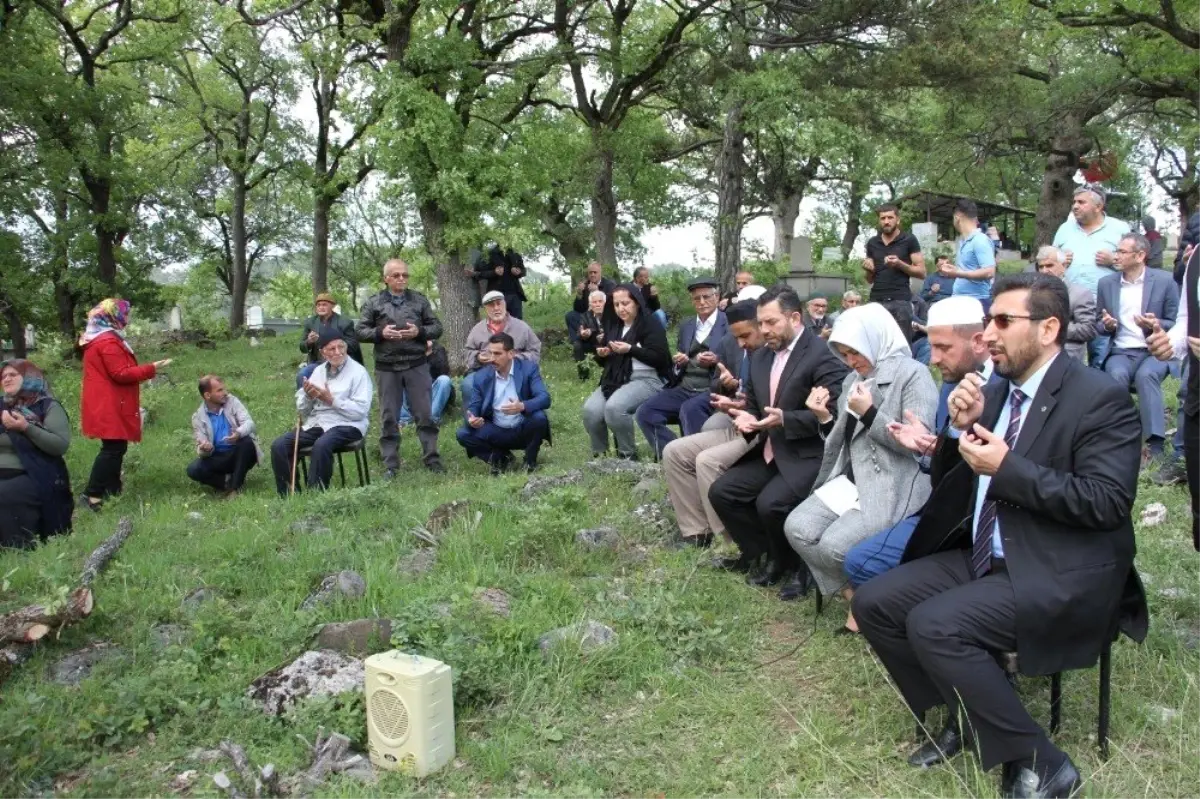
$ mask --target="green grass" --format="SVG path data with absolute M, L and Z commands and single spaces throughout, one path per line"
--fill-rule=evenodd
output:
M 447 422 L 440 441 L 450 474 L 433 479 L 420 469 L 416 437 L 403 439 L 406 469 L 398 481 L 281 501 L 275 498 L 268 467 L 253 471 L 246 493 L 233 502 L 216 502 L 183 475 L 191 453 L 189 418 L 199 400 L 192 380 L 205 370 L 221 373 L 254 414 L 265 443 L 291 425 L 295 343 L 280 338 L 255 349 L 238 340 L 209 353 L 186 346 L 138 351 L 143 359 L 174 356 L 173 384 L 146 387 L 142 396 L 153 415 L 144 440 L 126 459 L 126 493 L 99 515 L 77 514 L 75 532 L 31 553 L 0 553 L 0 610 L 50 598 L 76 578 L 85 555 L 127 514 L 135 531 L 98 585 L 94 616 L 51 640 L 0 691 L 0 795 L 164 795 L 178 772 L 200 770 L 189 796 L 217 795 L 209 776 L 221 767 L 189 761 L 189 752 L 233 738 L 255 759 L 290 773 L 308 762 L 304 743 L 321 724 L 365 740 L 362 700 L 310 702 L 283 719 L 265 717 L 244 696 L 250 680 L 304 651 L 317 624 L 378 614 L 396 619 L 394 642 L 447 661 L 455 668 L 458 759 L 452 767 L 423 781 L 387 772 L 374 787 L 334 778 L 321 795 L 875 795 L 996 795 L 996 775 L 982 775 L 970 757 L 928 772 L 911 771 L 901 759 L 913 740 L 912 721 L 863 641 L 830 635 L 843 619 L 840 602 L 814 622 L 812 603 L 787 604 L 704 567 L 702 554 L 659 547 L 655 533 L 636 527 L 629 478 L 594 478 L 523 503 L 520 476 L 490 477 L 478 461 L 466 462 Z M 1200 738 L 1197 681 L 1200 654 L 1182 642 L 1200 637 L 1196 559 L 1186 530 L 1186 492 L 1143 485 L 1137 504 L 1166 501 L 1171 517 L 1163 526 L 1139 531 L 1139 565 L 1147 579 L 1153 626 L 1143 646 L 1120 640 L 1114 651 L 1112 757 L 1103 763 L 1094 749 L 1097 670 L 1066 675 L 1064 725 L 1056 740 L 1084 770 L 1089 796 L 1194 796 Z M 589 451 L 578 412 L 586 393 L 564 351 L 554 351 L 545 369 L 553 400 L 554 446 L 542 454 L 546 474 L 585 464 Z M 441 502 L 462 498 L 488 504 L 479 526 L 456 525 L 445 535 L 434 570 L 420 577 L 403 576 L 395 567 L 418 543 L 407 531 Z M 609 623 L 621 635 L 618 647 L 588 655 L 565 651 L 544 662 L 535 644 L 540 633 L 586 617 Z M 115 642 L 125 654 L 99 665 L 79 687 L 56 686 L 45 678 L 49 664 L 94 639 Z M 324 574 L 342 568 L 359 570 L 369 584 L 365 597 L 304 614 L 296 608 Z M 625 541 L 616 552 L 584 552 L 573 541 L 575 530 L 608 522 L 622 529 Z M 513 596 L 511 618 L 497 618 L 479 609 L 471 597 L 479 587 L 499 587 Z M 78 409 L 78 370 L 57 364 L 49 371 L 69 413 Z M 76 486 L 82 485 L 98 444 L 77 438 L 69 457 Z M 1031 679 L 1020 687 L 1038 719 L 1048 719 L 1048 680 Z M 184 625 L 185 645 L 156 650 L 150 632 L 159 623 Z M 325 536 L 294 532 L 292 522 L 319 515 L 333 531 Z M 220 597 L 187 611 L 180 601 L 197 586 L 210 586 Z

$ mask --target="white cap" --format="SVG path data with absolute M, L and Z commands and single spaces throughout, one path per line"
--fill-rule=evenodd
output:
M 760 285 L 749 285 L 740 290 L 736 296 L 734 301 L 739 302 L 747 300 L 756 300 L 766 293 L 767 289 Z
M 496 300 L 502 300 L 506 297 L 502 292 L 493 290 L 484 294 L 482 298 L 482 304 L 487 304 Z
M 950 296 L 933 304 L 929 307 L 926 328 L 962 325 L 982 325 L 984 313 L 982 304 L 977 298 L 965 296 Z

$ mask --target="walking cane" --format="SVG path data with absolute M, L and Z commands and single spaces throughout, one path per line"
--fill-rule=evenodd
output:
M 302 416 L 298 414 L 294 436 L 293 455 L 291 469 L 291 478 L 289 492 L 289 496 L 293 496 L 295 492 L 298 461 L 299 436 L 302 420 Z

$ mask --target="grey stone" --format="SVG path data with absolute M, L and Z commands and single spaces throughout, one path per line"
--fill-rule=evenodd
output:
M 641 479 L 632 489 L 632 494 L 636 497 L 647 497 L 662 493 L 666 489 L 663 483 L 658 477 L 648 476 Z
M 529 477 L 520 494 L 521 499 L 529 500 L 555 489 L 572 485 L 577 485 L 583 481 L 584 473 L 580 470 L 574 469 L 560 475 L 550 476 L 543 476 L 537 475 Z
M 216 598 L 217 594 L 215 590 L 205 587 L 199 587 L 190 591 L 183 599 L 182 604 L 185 609 L 191 610 L 196 608 L 205 602 L 209 601 Z
M 1152 706 L 1151 709 L 1159 722 L 1165 725 L 1169 724 L 1177 718 L 1180 714 L 1179 710 L 1172 708 L 1157 706 Z
M 341 597 L 350 598 L 360 598 L 366 593 L 366 583 L 360 574 L 351 570 L 344 570 L 339 572 L 326 576 L 316 590 L 307 597 L 301 604 L 301 610 L 310 610 Z
M 140 422 L 143 428 L 149 424 L 151 417 L 150 411 L 144 407 L 140 407 L 139 412 Z
M 665 500 L 657 500 L 637 506 L 632 512 L 633 517 L 643 526 L 657 533 L 666 533 L 677 529 L 669 514 L 671 509 L 669 503 Z
M 192 511 L 187 514 L 187 518 L 191 521 L 202 521 L 204 518 L 203 514 L 195 511 Z
M 364 690 L 364 668 L 362 660 L 329 650 L 311 650 L 304 653 L 291 663 L 271 671 L 254 680 L 247 692 L 247 696 L 260 704 L 264 712 L 270 715 L 279 715 L 296 702 L 312 696 L 333 695 Z
M 500 616 L 507 617 L 511 615 L 510 607 L 511 597 L 505 591 L 495 588 L 483 588 L 475 591 L 474 598 L 483 607 Z
M 155 649 L 165 649 L 171 646 L 180 645 L 184 642 L 187 636 L 187 630 L 183 625 L 168 623 L 163 623 L 152 628 L 151 634 Z
M 1148 505 L 1143 509 L 1140 518 L 1140 522 L 1143 526 L 1148 527 L 1156 526 L 1166 521 L 1168 513 L 1168 510 L 1165 504 L 1156 502 Z
M 1175 587 L 1164 588 L 1158 589 L 1157 593 L 1164 598 L 1175 600 L 1180 599 L 1187 599 L 1190 595 L 1186 589 Z
M 391 620 L 376 618 L 365 618 L 347 622 L 336 622 L 324 624 L 317 633 L 317 646 L 324 650 L 332 650 L 356 656 L 384 650 L 390 648 L 391 632 Z
M 583 547 L 591 549 L 615 549 L 620 541 L 620 533 L 616 528 L 609 526 L 578 530 L 575 537 L 576 542 Z
M 541 636 L 537 645 L 546 657 L 556 647 L 567 642 L 575 642 L 583 653 L 617 645 L 619 636 L 612 628 L 593 620 L 586 620 L 571 625 L 555 629 Z
M 431 532 L 436 533 L 443 531 L 449 527 L 454 521 L 465 518 L 470 518 L 473 503 L 469 500 L 455 500 L 440 505 L 432 511 L 425 525 L 425 529 Z
M 603 475 L 626 474 L 641 476 L 648 471 L 654 471 L 654 464 L 648 462 L 636 461 L 620 458 L 603 458 L 591 462 L 588 466 L 588 472 Z
M 431 571 L 436 561 L 436 550 L 432 548 L 418 547 L 400 558 L 396 567 L 399 572 L 413 576 L 420 576 Z
M 60 659 L 50 667 L 48 676 L 54 682 L 61 685 L 76 686 L 89 676 L 94 666 L 103 661 L 121 656 L 124 653 L 122 649 L 111 643 L 102 641 L 90 644 Z
M 204 749 L 201 747 L 197 747 L 188 754 L 187 759 L 190 761 L 204 763 L 213 763 L 222 759 L 225 755 L 218 749 Z
M 297 533 L 318 535 L 322 535 L 331 533 L 331 529 L 318 517 L 310 516 L 293 522 L 290 526 L 290 530 Z

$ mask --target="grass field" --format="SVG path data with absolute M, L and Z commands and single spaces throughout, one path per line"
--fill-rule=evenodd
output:
M 373 786 L 337 776 L 319 790 L 320 795 L 472 795 L 995 796 L 998 776 L 981 774 L 971 757 L 925 773 L 912 770 L 901 759 L 913 743 L 912 721 L 863 641 L 830 635 L 844 618 L 841 602 L 814 619 L 813 602 L 787 604 L 704 566 L 708 555 L 661 546 L 663 535 L 638 526 L 629 477 L 593 477 L 526 502 L 519 499 L 524 476 L 489 477 L 479 461 L 466 461 L 447 421 L 440 444 L 450 474 L 435 478 L 420 469 L 416 436 L 403 437 L 404 471 L 397 481 L 280 501 L 274 494 L 268 467 L 253 471 L 245 494 L 231 502 L 216 501 L 183 475 L 192 453 L 189 418 L 199 401 L 193 380 L 204 371 L 217 371 L 254 414 L 264 445 L 291 425 L 295 342 L 278 339 L 253 349 L 243 339 L 209 352 L 186 346 L 139 349 L 142 360 L 173 356 L 172 381 L 144 388 L 143 402 L 152 412 L 145 439 L 126 459 L 126 492 L 100 515 L 77 513 L 74 533 L 31 553 L 0 553 L 0 610 L 53 598 L 74 580 L 87 553 L 128 514 L 136 530 L 96 587 L 97 612 L 50 642 L 0 689 L 0 795 L 170 795 L 176 774 L 197 769 L 199 776 L 183 795 L 218 795 L 209 776 L 227 765 L 198 763 L 190 755 L 229 738 L 286 774 L 308 764 L 306 744 L 321 724 L 366 743 L 362 700 L 310 701 L 282 719 L 265 716 L 244 695 L 252 679 L 303 652 L 319 623 L 377 615 L 395 619 L 393 643 L 448 661 L 455 668 L 458 758 L 452 767 L 423 781 L 388 772 Z M 1141 647 L 1123 639 L 1114 648 L 1112 754 L 1104 763 L 1094 748 L 1097 670 L 1065 676 L 1065 721 L 1057 741 L 1080 764 L 1089 796 L 1186 796 L 1200 793 L 1200 624 L 1198 563 L 1187 533 L 1187 492 L 1142 484 L 1136 509 L 1160 500 L 1170 508 L 1167 523 L 1139 531 L 1139 564 L 1147 584 L 1152 618 L 1150 636 Z M 578 410 L 592 385 L 579 383 L 563 348 L 555 348 L 544 368 L 553 397 L 554 448 L 543 450 L 544 474 L 586 464 L 589 453 Z M 419 543 L 408 531 L 442 502 L 464 498 L 487 505 L 479 525 L 457 524 L 442 539 L 433 570 L 415 577 L 398 568 Z M 541 633 L 588 617 L 618 631 L 619 645 L 597 652 L 560 651 L 546 661 L 536 647 Z M 58 686 L 46 677 L 54 661 L 94 640 L 113 642 L 121 655 L 103 662 L 77 687 Z M 305 613 L 297 607 L 325 573 L 356 569 L 367 581 L 366 596 Z M 573 541 L 576 530 L 608 523 L 623 531 L 616 551 L 584 551 Z M 73 417 L 78 411 L 78 368 L 47 363 L 56 391 Z M 508 619 L 482 610 L 472 595 L 479 588 L 501 588 L 513 597 Z M 74 482 L 81 487 L 99 443 L 76 439 L 69 456 Z M 1048 679 L 1026 679 L 1020 688 L 1039 719 L 1048 719 Z M 183 645 L 156 645 L 152 628 L 163 623 L 181 625 Z M 329 534 L 299 532 L 292 523 L 319 516 Z M 181 600 L 202 585 L 217 597 L 192 608 Z

